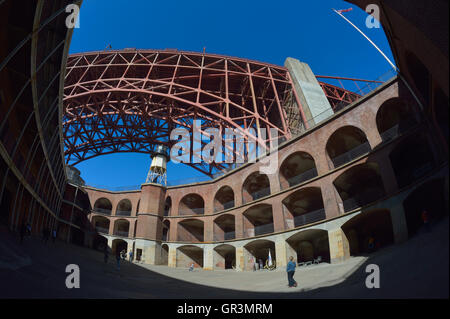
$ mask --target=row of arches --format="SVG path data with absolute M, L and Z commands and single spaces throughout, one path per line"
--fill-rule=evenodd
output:
M 367 205 L 386 195 L 377 164 L 369 162 L 352 167 L 339 176 L 334 182 L 335 187 L 342 200 L 345 212 Z M 321 187 L 303 187 L 291 193 L 281 200 L 285 229 L 290 229 L 317 222 L 326 219 L 325 207 Z M 272 204 L 260 203 L 250 207 L 242 213 L 242 226 L 243 232 L 242 237 L 248 238 L 274 232 L 274 218 Z M 204 221 L 194 218 L 188 218 L 178 222 L 177 241 L 204 242 Z M 236 216 L 230 213 L 220 215 L 213 220 L 213 232 L 215 241 L 227 240 L 236 238 Z
M 130 235 L 130 221 L 126 219 L 118 219 L 112 222 L 114 223 L 111 235 L 123 237 L 135 237 L 137 221 L 138 220 L 134 221 L 134 233 Z M 110 234 L 110 227 L 111 223 L 110 219 L 104 216 L 96 215 L 92 217 L 91 222 L 97 232 L 103 234 Z
M 100 213 L 106 215 L 111 215 L 112 213 L 112 204 L 111 202 L 108 198 L 102 197 L 95 201 L 93 208 L 95 212 Z M 115 213 L 116 216 L 131 216 L 132 208 L 132 204 L 130 200 L 128 199 L 124 199 L 120 200 L 117 206 Z
M 249 207 L 242 214 L 236 215 L 227 212 L 213 219 L 213 241 L 223 241 L 238 238 L 249 238 L 274 232 L 274 219 L 272 205 L 263 203 Z M 385 192 L 376 166 L 372 162 L 353 167 L 347 172 L 347 176 L 341 176 L 335 181 L 337 190 L 343 202 L 344 210 L 348 212 L 360 207 L 365 207 L 384 196 Z M 282 200 L 283 217 L 286 230 L 316 223 L 326 219 L 322 193 L 320 187 L 305 187 L 291 193 Z M 422 210 L 426 209 L 436 216 L 441 216 L 444 209 L 444 198 L 442 194 L 443 180 L 437 180 L 426 183 L 413 192 L 404 203 L 404 209 L 411 218 L 407 218 L 409 231 L 413 233 L 417 230 L 417 226 L 421 223 L 420 214 Z M 185 242 L 205 242 L 205 229 L 203 220 L 194 218 L 188 218 L 177 223 L 177 236 L 176 241 Z M 236 234 L 236 222 L 241 222 L 242 234 Z M 359 181 L 354 185 L 345 180 L 351 176 Z M 165 220 L 166 233 L 170 232 L 170 220 Z M 379 215 L 381 221 L 385 216 Z M 426 204 L 420 204 L 422 199 Z M 435 199 L 431 202 L 427 198 Z
M 389 155 L 397 178 L 399 187 L 405 186 L 412 182 L 416 174 L 409 174 L 422 165 L 424 170 L 433 165 L 432 151 L 429 146 L 425 136 L 421 135 L 404 142 L 396 151 Z M 330 169 L 339 167 L 371 151 L 371 147 L 365 133 L 358 127 L 347 125 L 336 130 L 329 138 L 326 144 L 326 153 L 328 157 Z M 383 142 L 389 141 L 418 124 L 414 116 L 414 110 L 405 102 L 398 98 L 392 98 L 383 103 L 376 114 L 376 124 Z M 281 162 L 278 178 L 281 190 L 297 185 L 316 177 L 318 173 L 315 160 L 312 155 L 304 151 L 298 151 L 291 154 Z M 255 171 L 247 177 L 242 186 L 242 203 L 245 204 L 261 198 L 271 194 L 271 183 L 268 176 Z M 186 215 L 204 215 L 205 203 L 201 195 L 192 193 L 184 196 L 181 200 L 177 214 L 181 216 Z M 234 207 L 236 200 L 236 194 L 230 186 L 224 185 L 216 193 L 213 200 L 213 212 L 219 212 Z M 167 216 L 171 210 L 171 198 L 168 197 L 166 203 L 167 210 L 165 215 Z M 405 163 L 410 167 L 405 167 Z
M 323 262 L 331 262 L 330 241 L 328 228 L 317 225 L 291 233 L 281 234 L 248 240 L 243 243 L 239 241 L 216 244 L 213 248 L 213 264 L 215 269 L 227 269 L 236 268 L 236 256 L 237 248 L 242 248 L 243 253 L 240 268 L 244 270 L 252 270 L 255 263 L 267 264 L 269 253 L 276 265 L 279 249 L 286 249 L 286 253 L 279 258 L 287 258 L 292 255 L 298 263 L 307 263 L 316 260 Z M 365 255 L 395 243 L 399 225 L 395 225 L 391 210 L 387 208 L 372 208 L 359 211 L 339 227 L 345 235 L 351 256 Z M 405 218 L 408 237 L 412 237 L 423 229 L 421 213 L 427 209 L 432 224 L 438 221 L 448 213 L 445 192 L 445 182 L 443 178 L 436 178 L 421 184 L 403 198 L 401 204 Z M 196 267 L 204 267 L 204 254 L 203 245 L 197 246 L 194 242 L 176 247 L 176 267 L 187 267 L 194 263 Z M 111 238 L 112 250 L 135 250 L 134 244 L 129 240 L 125 239 Z M 234 216 L 230 215 L 228 220 L 224 214 L 216 218 L 215 223 L 225 231 L 233 228 Z M 305 194 L 293 193 L 283 201 L 288 205 L 299 207 L 293 204 L 298 201 L 302 202 Z M 162 243 L 160 261 L 164 264 L 168 265 L 170 243 Z M 94 246 L 101 250 L 108 247 L 106 238 L 99 233 L 94 242 Z M 93 223 L 99 225 L 108 219 L 103 216 L 94 216 Z M 127 220 L 122 219 L 115 221 L 118 227 L 127 224 Z M 199 225 L 191 224 L 190 227 L 200 236 L 198 229 Z M 135 255 L 138 260 L 142 254 L 142 249 L 136 249 Z M 302 191 L 318 194 L 318 190 L 311 188 Z M 248 210 L 244 216 L 252 217 L 252 210 Z M 167 219 L 164 223 L 170 229 L 170 223 Z M 300 205 L 302 210 L 306 205 Z M 280 245 L 280 238 L 284 243 Z M 264 210 L 268 207 L 259 207 Z M 313 201 L 311 205 L 317 205 Z
M 366 255 L 395 243 L 395 229 L 399 225 L 394 225 L 391 210 L 387 208 L 370 208 L 355 215 L 340 226 L 348 243 L 350 256 Z M 423 224 L 420 213 L 425 209 L 429 212 L 431 223 L 438 222 L 446 213 L 445 208 L 444 179 L 434 179 L 424 183 L 411 192 L 402 202 L 403 209 L 406 221 L 408 236 L 411 237 L 421 231 Z M 298 263 L 305 262 L 311 262 L 319 259 L 323 262 L 330 262 L 330 247 L 328 231 L 316 228 L 309 228 L 297 232 L 284 239 L 285 244 L 278 247 L 286 247 L 286 258 L 293 255 Z M 255 262 L 265 265 L 270 254 L 275 264 L 277 259 L 276 243 L 282 238 L 278 236 L 255 239 L 248 242 L 243 246 L 244 256 L 243 270 L 252 270 Z M 236 267 L 236 248 L 241 246 L 237 241 L 215 245 L 213 249 L 213 263 L 215 269 L 228 269 Z M 177 247 L 176 256 L 176 267 L 186 267 L 193 263 L 198 267 L 204 267 L 204 252 L 202 248 L 193 244 L 188 244 Z M 164 244 L 163 249 L 168 252 L 168 244 Z
M 345 170 L 332 182 L 343 202 L 345 211 L 360 207 L 386 195 L 386 191 L 383 186 L 382 173 L 376 159 L 369 158 L 367 163 L 357 165 Z M 419 132 L 404 138 L 389 152 L 387 156 L 393 171 L 394 177 L 398 187 L 402 188 L 413 183 L 431 171 L 436 165 L 433 151 L 425 135 Z M 248 176 L 243 185 L 243 204 L 247 203 L 265 196 L 270 195 L 270 184 L 268 176 L 259 172 L 254 172 Z M 204 215 L 205 200 L 198 194 L 187 194 L 181 200 L 178 215 Z M 228 186 L 223 186 L 216 193 L 214 197 L 214 212 L 219 212 L 234 207 L 235 201 L 235 195 L 232 188 Z M 287 158 L 281 167 L 280 172 L 286 172 L 288 165 L 295 173 L 294 162 L 298 167 L 304 164 L 303 169 L 307 169 L 308 179 L 316 176 L 317 172 L 314 167 L 314 174 L 310 173 L 313 161 L 307 159 L 305 164 L 294 160 L 309 158 L 302 152 L 295 152 Z M 295 186 L 295 182 L 305 181 L 304 175 L 300 180 L 296 174 L 294 179 L 285 179 L 285 187 Z M 166 198 L 166 216 L 170 215 L 171 197 Z

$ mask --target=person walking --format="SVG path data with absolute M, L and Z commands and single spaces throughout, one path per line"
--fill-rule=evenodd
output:
M 194 265 L 195 267 L 194 263 L 192 263 L 189 268 L 189 271 L 193 271 L 194 269 Z
M 117 248 L 116 251 L 116 258 L 117 266 L 117 270 L 120 270 L 120 265 L 121 255 L 119 250 Z
M 32 230 L 31 226 L 29 222 L 27 222 L 26 227 L 27 231 L 27 235 L 30 236 L 31 236 L 31 230 Z
M 289 261 L 286 267 L 287 274 L 288 278 L 288 286 L 291 287 L 297 287 L 297 283 L 294 279 L 293 277 L 295 273 L 296 264 L 295 264 L 293 256 L 289 256 Z
M 57 236 L 57 232 L 56 229 L 53 229 L 52 234 L 52 241 L 54 244 Z
M 133 253 L 131 250 L 129 253 L 129 262 L 132 262 L 133 258 Z

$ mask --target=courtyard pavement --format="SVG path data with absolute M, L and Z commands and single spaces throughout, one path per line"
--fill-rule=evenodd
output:
M 449 298 L 449 265 L 448 234 L 449 226 L 447 218 L 433 226 L 432 232 L 428 233 L 422 231 L 404 243 L 387 247 L 367 256 L 352 257 L 346 262 L 332 265 L 325 263 L 318 265 L 297 268 L 295 278 L 299 284 L 297 288 L 287 288 L 287 277 L 283 269 L 272 271 L 239 272 L 232 270 L 207 271 L 196 269 L 192 273 L 185 269 L 146 265 L 124 262 L 119 272 L 115 267 L 115 262 L 111 255 L 108 264 L 103 263 L 103 254 L 87 248 L 72 245 L 61 242 L 43 244 L 39 238 L 29 237 L 20 246 L 17 236 L 0 229 L 0 298 L 189 298 L 384 298 Z M 65 269 L 67 264 L 77 264 L 80 268 L 80 289 L 67 289 L 65 285 L 66 275 Z M 380 289 L 368 289 L 365 284 L 367 274 L 366 269 L 367 264 L 377 264 L 380 269 Z

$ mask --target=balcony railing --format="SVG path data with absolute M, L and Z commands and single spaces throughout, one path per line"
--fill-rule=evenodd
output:
M 263 188 L 250 194 L 251 195 L 253 200 L 256 200 L 266 196 L 270 195 L 270 187 L 266 187 L 268 188 Z
M 116 213 L 117 216 L 131 216 L 131 211 L 127 211 L 117 210 Z
M 191 208 L 189 209 L 183 209 L 179 210 L 179 215 L 203 215 L 204 213 L 204 208 Z
M 251 228 L 250 230 L 249 228 L 248 236 L 251 237 L 253 232 L 255 237 L 256 236 L 269 233 L 273 233 L 274 231 L 274 227 L 273 223 L 269 223 L 271 224 L 268 224 L 257 226 L 254 227 L 254 233 Z
M 114 233 L 114 235 L 124 237 L 128 237 L 129 231 L 123 231 L 115 230 Z
M 223 208 L 215 209 L 215 213 L 216 212 L 232 208 L 235 206 L 234 199 L 233 201 L 225 202 L 226 203 L 222 203 L 220 204 L 224 207 Z
M 354 148 L 342 154 L 331 159 L 331 160 L 333 164 L 334 168 L 336 168 L 349 162 L 356 158 L 365 154 L 371 151 L 371 148 L 369 142 L 364 142 L 366 143 L 361 144 Z
M 412 128 L 417 124 L 416 120 L 413 118 L 409 118 L 399 122 L 399 123 L 388 129 L 380 134 L 381 137 L 384 143 L 396 138 L 397 137 L 402 134 L 406 132 Z
M 383 196 L 384 196 L 384 192 L 380 189 L 376 188 L 372 188 L 364 191 L 357 195 L 347 199 L 343 201 L 344 211 L 346 212 L 366 205 L 377 200 Z
M 223 237 L 222 234 L 218 235 L 219 234 L 214 234 L 214 241 L 220 241 L 227 240 L 231 240 L 236 238 L 235 231 L 229 231 L 231 232 L 227 232 L 223 233 Z
M 326 219 L 325 211 L 324 208 L 313 211 L 297 216 L 294 217 L 294 223 L 295 227 L 298 227 L 304 225 L 313 223 L 322 220 Z
M 288 179 L 289 187 L 296 185 L 313 178 L 317 176 L 317 169 L 314 167 L 300 174 L 295 176 Z
M 102 208 L 94 208 L 94 212 L 101 214 L 107 215 L 111 215 L 111 210 L 106 209 Z
M 98 233 L 108 234 L 109 232 L 110 231 L 106 228 L 98 226 L 96 226 L 95 229 Z
M 235 231 L 231 231 L 229 232 L 225 232 L 224 235 L 224 240 L 229 240 L 234 239 L 236 238 Z

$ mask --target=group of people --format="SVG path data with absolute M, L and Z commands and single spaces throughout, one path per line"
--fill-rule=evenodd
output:
M 20 243 L 22 244 L 24 240 L 25 236 L 31 236 L 32 227 L 31 227 L 30 223 L 26 222 L 28 223 L 22 223 L 20 229 L 19 228 L 20 239 Z M 47 242 L 51 234 L 52 240 L 54 244 L 57 236 L 57 232 L 55 228 L 51 233 L 50 230 L 46 225 L 42 231 L 42 240 L 45 244 Z
M 48 227 L 44 227 L 44 228 L 42 232 L 42 241 L 46 244 L 49 239 L 51 234 L 52 240 L 52 241 L 54 244 L 56 239 L 57 233 L 55 228 L 50 235 L 50 229 Z
M 125 249 L 124 249 L 121 251 L 118 250 L 120 249 L 116 249 L 116 255 L 115 253 L 117 270 L 120 270 L 120 261 L 122 260 L 126 260 L 126 258 L 127 254 Z M 105 265 L 108 261 L 109 255 L 109 252 L 107 246 L 106 246 L 104 250 L 104 259 Z M 131 250 L 128 254 L 129 258 L 129 262 L 132 262 L 133 260 L 133 253 Z
M 259 259 L 258 262 L 254 261 L 253 266 L 253 271 L 260 270 L 262 270 L 264 268 L 264 264 L 262 259 Z

